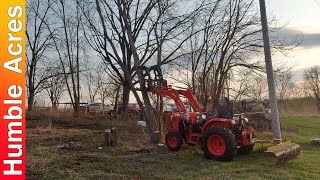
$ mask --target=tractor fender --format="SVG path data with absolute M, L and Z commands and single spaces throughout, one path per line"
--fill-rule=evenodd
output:
M 211 119 L 205 123 L 202 129 L 202 133 L 203 135 L 206 131 L 208 129 L 212 127 L 223 127 L 229 129 L 231 128 L 231 121 L 227 119 L 221 118 L 214 118 L 212 119 Z

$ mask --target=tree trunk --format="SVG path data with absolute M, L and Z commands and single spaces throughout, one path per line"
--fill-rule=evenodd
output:
M 29 92 L 28 103 L 28 110 L 30 113 L 33 109 L 34 101 L 34 91 L 33 90 L 29 88 Z
M 153 143 L 158 143 L 159 139 L 159 133 L 155 133 L 158 131 L 158 127 L 156 119 L 153 108 L 150 101 L 148 94 L 148 92 L 146 88 L 142 88 L 142 95 L 145 107 L 145 114 L 144 118 L 148 126 L 148 128 L 150 136 L 150 141 Z M 141 88 L 143 86 L 141 82 L 140 84 Z
M 217 110 L 218 106 L 222 91 L 223 86 L 219 85 L 217 86 L 215 86 L 214 91 L 212 97 L 212 109 L 211 107 L 212 112 L 217 112 Z
M 129 18 L 127 13 L 126 10 L 126 4 L 123 0 L 122 2 L 122 6 L 123 4 L 124 9 L 120 9 L 125 26 L 127 30 L 127 34 L 129 41 L 130 46 L 133 54 L 134 64 L 136 71 L 140 84 L 141 92 L 145 108 L 145 111 L 143 113 L 144 120 L 145 120 L 148 126 L 148 128 L 150 136 L 150 141 L 155 144 L 158 143 L 159 139 L 159 133 L 155 133 L 158 131 L 158 127 L 153 109 L 148 95 L 148 91 L 146 87 L 145 86 L 145 82 L 143 74 L 141 67 L 140 69 L 141 62 L 139 58 L 135 44 L 135 43 L 132 30 L 129 22 Z M 140 105 L 140 109 L 144 108 L 142 104 L 138 104 Z M 132 89 L 134 92 L 134 88 L 132 85 Z
M 58 109 L 57 104 L 57 102 L 53 102 L 52 105 L 53 110 L 57 110 Z
M 157 108 L 158 114 L 157 120 L 159 132 L 159 138 L 162 142 L 163 134 L 163 129 L 161 120 L 162 120 L 163 113 L 164 109 L 164 105 L 163 98 L 162 96 L 158 96 L 159 101 L 157 104 L 158 105 L 159 102 L 159 104 L 159 110 L 157 106 Z
M 121 85 L 119 84 L 116 91 L 116 94 L 114 102 L 114 112 L 117 112 L 118 110 L 118 103 L 119 99 L 120 89 Z
M 28 78 L 28 84 L 29 82 L 28 86 L 29 84 L 28 89 L 28 110 L 30 113 L 33 109 L 34 101 L 35 91 L 34 87 L 33 74 L 33 68 L 35 67 L 30 67 L 30 74 Z
M 126 83 L 124 83 L 123 88 L 122 104 L 121 109 L 122 112 L 125 113 L 127 112 L 129 100 L 130 92 L 130 88 L 128 84 Z
M 80 115 L 80 105 L 78 97 L 75 101 L 74 110 L 74 115 L 75 117 L 79 117 Z

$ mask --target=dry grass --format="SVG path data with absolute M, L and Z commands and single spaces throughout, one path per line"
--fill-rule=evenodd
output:
M 297 179 L 319 179 L 320 169 L 320 153 L 319 148 L 308 145 L 308 141 L 311 137 L 316 136 L 316 129 L 320 129 L 319 118 L 304 119 L 302 118 L 285 118 L 283 122 L 289 129 L 298 128 L 298 132 L 284 132 L 284 137 L 292 139 L 300 143 L 303 147 L 302 154 L 299 159 L 290 162 L 280 167 L 276 165 L 274 158 L 263 154 L 258 146 L 253 154 L 246 156 L 237 156 L 233 162 L 221 162 L 206 160 L 203 156 L 201 148 L 184 146 L 181 151 L 176 153 L 168 152 L 165 147 L 160 147 L 149 144 L 147 139 L 140 127 L 135 126 L 137 119 L 126 117 L 122 118 L 94 116 L 88 116 L 77 119 L 74 119 L 65 115 L 51 116 L 51 126 L 48 125 L 47 117 L 42 114 L 34 117 L 29 116 L 27 123 L 27 178 L 30 179 Z M 108 148 L 103 146 L 104 138 L 104 129 L 116 126 L 119 131 L 119 143 L 117 147 Z M 65 148 L 59 149 L 57 145 L 65 144 Z M 311 126 L 304 126 L 305 122 L 309 122 Z M 300 124 L 300 119 L 304 121 Z M 271 133 L 266 133 L 267 137 Z

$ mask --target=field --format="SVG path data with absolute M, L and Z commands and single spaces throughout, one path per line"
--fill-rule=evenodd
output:
M 27 124 L 27 178 L 30 179 L 320 179 L 320 146 L 316 147 L 309 144 L 310 139 L 320 137 L 320 117 L 285 117 L 281 118 L 281 123 L 284 130 L 283 135 L 285 139 L 290 139 L 294 142 L 302 145 L 302 151 L 299 158 L 277 166 L 275 157 L 264 154 L 262 145 L 256 145 L 253 153 L 249 155 L 239 155 L 231 162 L 219 162 L 205 159 L 200 147 L 190 147 L 184 146 L 182 150 L 176 153 L 168 152 L 165 147 L 151 146 L 147 140 L 147 136 L 140 127 L 136 127 L 136 122 L 129 118 L 125 120 L 121 119 L 96 117 L 86 117 L 75 120 L 62 116 L 60 117 L 56 115 L 55 117 L 34 116 L 28 117 Z M 104 137 L 103 139 L 104 129 L 116 126 L 119 130 L 119 143 L 117 147 L 109 148 L 103 146 Z M 297 131 L 288 131 L 285 129 L 296 129 Z M 266 133 L 265 136 L 270 136 L 270 133 Z M 59 149 L 58 145 L 65 146 Z

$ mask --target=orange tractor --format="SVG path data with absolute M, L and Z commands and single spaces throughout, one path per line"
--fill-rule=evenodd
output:
M 166 80 L 163 79 L 161 69 L 156 66 L 153 66 L 149 68 L 143 67 L 146 79 L 148 91 L 154 94 L 172 99 L 175 103 L 178 109 L 176 112 L 170 112 L 165 114 L 164 124 L 167 131 L 165 139 L 166 144 L 169 150 L 174 151 L 178 151 L 182 147 L 183 141 L 189 145 L 201 145 L 204 152 L 205 157 L 212 159 L 223 161 L 231 161 L 236 154 L 249 154 L 253 149 L 255 143 L 272 143 L 275 145 L 268 148 L 266 152 L 275 155 L 279 161 L 285 161 L 297 157 L 300 153 L 300 146 L 290 141 L 279 143 L 273 141 L 259 140 L 255 132 L 248 122 L 248 120 L 241 115 L 237 117 L 228 116 L 228 118 L 222 116 L 216 117 L 210 113 L 204 112 L 200 105 L 189 89 L 175 89 L 168 85 Z M 193 111 L 189 111 L 185 104 L 181 100 L 182 97 L 186 98 L 191 106 Z M 150 71 L 154 71 L 154 78 L 151 78 Z
M 148 91 L 154 94 L 172 99 L 176 104 L 178 111 L 174 112 L 166 113 L 164 122 L 167 133 L 164 139 L 169 150 L 173 151 L 177 151 L 181 148 L 183 141 L 189 145 L 201 145 L 206 158 L 224 161 L 231 161 L 237 153 L 250 153 L 252 150 L 257 139 L 254 134 L 252 127 L 248 124 L 248 120 L 240 116 L 234 120 L 235 119 L 230 119 L 215 117 L 209 113 L 205 113 L 198 102 L 189 89 L 174 89 L 163 79 L 160 70 L 154 66 L 150 68 L 144 68 L 147 78 L 147 85 Z M 187 98 L 193 110 L 194 111 L 189 111 L 181 99 L 181 97 Z M 152 69 L 155 73 L 155 78 L 153 79 L 149 76 Z

